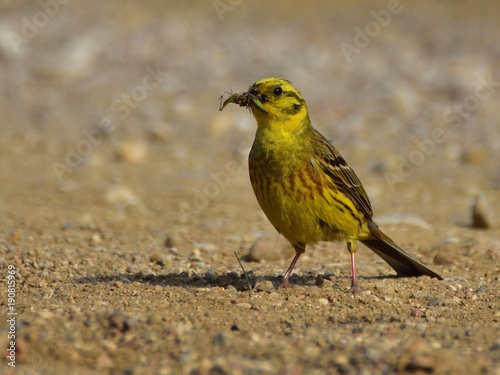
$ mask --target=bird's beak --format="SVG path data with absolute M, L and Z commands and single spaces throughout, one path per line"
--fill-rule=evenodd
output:
M 268 111 L 263 105 L 259 98 L 259 96 L 258 94 L 256 95 L 251 92 L 253 90 L 249 90 L 246 94 L 247 102 L 247 106 L 249 106 L 252 104 L 256 107 L 261 111 L 266 114 L 268 113 Z

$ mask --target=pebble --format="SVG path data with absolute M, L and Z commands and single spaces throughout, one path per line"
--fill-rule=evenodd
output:
M 177 242 L 176 238 L 172 235 L 167 235 L 167 236 L 164 243 L 165 247 L 169 248 L 173 248 L 175 247 Z
M 275 291 L 276 289 L 273 284 L 272 281 L 268 280 L 265 280 L 267 281 L 257 283 L 255 287 L 256 290 L 259 291 L 263 291 L 269 293 L 271 293 Z
M 100 234 L 96 233 L 93 233 L 90 238 L 89 241 L 91 245 L 101 244 L 100 243 L 102 242 L 102 238 Z
M 189 257 L 189 260 L 192 262 L 199 262 L 203 260 L 202 258 L 200 249 L 196 248 L 191 253 Z
M 420 318 L 422 317 L 422 311 L 419 309 L 414 309 L 410 312 L 410 316 Z
M 328 300 L 324 298 L 320 298 L 318 301 L 320 305 L 321 305 L 325 306 L 329 304 L 329 301 Z
M 106 193 L 105 198 L 106 202 L 117 205 L 130 206 L 139 204 L 139 200 L 133 190 L 125 186 L 121 185 L 112 186 Z
M 251 309 L 251 307 L 252 307 L 250 303 L 240 302 L 241 303 L 236 303 L 236 307 L 246 309 Z
M 487 291 L 487 289 L 486 285 L 483 284 L 474 292 L 479 294 L 482 293 L 483 293 Z
M 434 298 L 431 298 L 427 305 L 431 307 L 434 306 L 438 305 L 440 303 L 440 299 L 436 297 L 432 297 Z
M 92 215 L 88 213 L 86 213 L 81 215 L 78 221 L 78 226 L 79 224 L 80 229 L 88 229 L 92 230 L 96 229 L 97 226 L 96 225 L 94 219 Z

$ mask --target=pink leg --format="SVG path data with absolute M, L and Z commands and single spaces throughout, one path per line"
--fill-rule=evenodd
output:
M 295 257 L 293 258 L 292 262 L 286 271 L 283 278 L 282 283 L 282 287 L 289 287 L 289 279 L 293 270 L 293 269 L 301 254 L 302 253 L 296 253 Z
M 358 292 L 358 288 L 357 277 L 355 259 L 355 253 L 351 253 L 351 271 L 352 275 L 351 292 L 354 293 Z
M 353 293 L 357 293 L 358 291 L 357 275 L 356 268 L 355 256 L 356 248 L 356 241 L 354 240 L 348 240 L 347 242 L 347 246 L 349 251 L 351 255 L 351 275 L 352 273 L 351 292 Z

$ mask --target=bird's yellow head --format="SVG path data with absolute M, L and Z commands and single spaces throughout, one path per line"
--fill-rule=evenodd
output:
M 308 120 L 308 113 L 306 103 L 299 91 L 293 87 L 290 81 L 280 78 L 265 78 L 254 83 L 249 89 L 246 94 L 246 101 L 257 121 L 259 127 L 280 126 L 285 126 L 289 127 L 294 124 L 298 125 L 304 122 L 304 120 Z

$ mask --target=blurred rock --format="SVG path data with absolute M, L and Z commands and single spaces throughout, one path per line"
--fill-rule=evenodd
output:
M 273 261 L 287 259 L 296 253 L 288 241 L 282 236 L 277 233 L 270 233 L 265 233 L 254 242 L 250 249 L 248 254 L 241 258 L 243 260 L 249 262 Z
M 255 289 L 255 290 L 260 291 L 262 291 L 270 293 L 274 292 L 276 289 L 273 284 L 272 281 L 268 280 L 266 281 L 260 282 L 256 282 Z
M 494 227 L 493 220 L 493 214 L 486 197 L 483 192 L 479 192 L 476 196 L 473 204 L 472 211 L 472 227 L 480 229 L 488 229 Z
M 442 240 L 439 244 L 434 247 L 434 251 L 437 253 L 433 260 L 434 264 L 441 265 L 447 265 L 455 263 L 459 260 L 459 256 L 457 254 L 460 252 L 464 245 L 457 237 L 449 236 Z
M 405 353 L 402 353 L 400 361 L 400 371 L 403 373 L 432 373 L 436 364 L 436 359 L 433 354 L 433 350 L 431 346 L 426 342 L 420 341 L 415 341 L 412 345 Z
M 92 215 L 88 213 L 85 213 L 81 215 L 78 221 L 78 222 L 80 229 L 95 229 L 96 227 L 96 225 L 94 219 Z
M 470 148 L 466 150 L 462 153 L 461 159 L 463 163 L 467 164 L 478 165 L 484 164 L 484 162 L 488 159 L 488 155 L 487 151 L 483 148 L 477 147 L 473 148 Z
M 200 250 L 201 249 L 195 248 L 191 253 L 189 257 L 189 260 L 193 262 L 202 261 L 203 259 Z
M 125 186 L 121 185 L 117 185 L 110 188 L 106 194 L 105 199 L 108 203 L 127 206 L 130 205 L 137 205 L 139 202 L 139 200 L 135 193 L 129 188 Z
M 392 214 L 390 215 L 386 215 L 376 218 L 376 223 L 380 225 L 387 225 L 402 224 L 416 226 L 425 229 L 430 229 L 431 225 L 421 218 L 415 215 L 403 214 Z
M 146 159 L 148 148 L 147 144 L 143 141 L 134 139 L 130 140 L 124 141 L 117 145 L 115 152 L 116 156 L 119 161 L 123 161 L 133 165 L 139 165 L 143 163 Z

